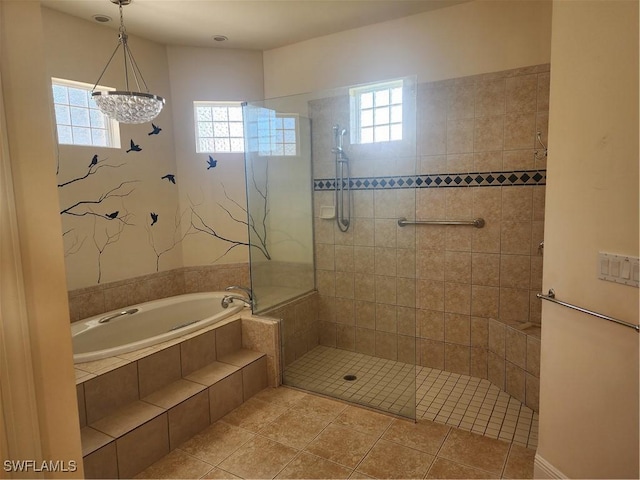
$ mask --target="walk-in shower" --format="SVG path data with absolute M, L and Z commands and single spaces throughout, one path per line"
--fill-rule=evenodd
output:
M 251 248 L 251 278 L 260 313 L 281 319 L 282 383 L 411 418 L 416 416 L 416 350 L 415 287 L 409 285 L 415 278 L 415 262 L 404 262 L 401 258 L 412 259 L 416 248 L 413 228 L 398 230 L 397 217 L 415 218 L 414 189 L 380 190 L 380 185 L 404 185 L 398 180 L 383 180 L 388 174 L 416 175 L 415 122 L 415 78 L 383 83 L 383 87 L 357 86 L 274 99 L 248 105 L 245 109 L 245 127 L 249 137 L 246 156 L 248 211 L 262 220 L 266 203 L 266 221 L 248 226 L 261 232 L 266 225 L 266 235 L 253 235 L 255 241 L 268 238 L 263 248 Z M 295 119 L 297 137 L 280 119 Z M 309 270 L 315 283 L 310 286 L 298 275 Z M 358 106 L 353 99 L 362 97 Z M 261 252 L 267 249 L 270 259 Z
M 345 153 L 343 143 L 347 130 L 336 123 L 333 127 L 334 147 L 331 152 L 335 155 L 335 192 L 336 222 L 338 227 L 341 232 L 346 232 L 349 228 L 351 221 L 350 171 L 349 159 Z
M 313 292 L 264 313 L 281 319 L 282 383 L 412 418 L 428 419 L 528 446 L 535 445 L 539 387 L 540 308 L 535 295 L 542 287 L 542 260 L 536 249 L 543 240 L 545 170 L 532 166 L 543 158 L 533 156 L 535 129 L 516 141 L 513 113 L 496 114 L 490 105 L 503 105 L 516 94 L 504 89 L 497 98 L 493 86 L 507 82 L 545 117 L 545 89 L 529 89 L 532 80 L 543 87 L 549 83 L 548 66 L 533 75 L 530 70 L 498 72 L 491 78 L 483 76 L 417 85 L 413 77 L 265 101 L 273 115 L 258 122 L 257 131 L 268 132 L 270 123 L 295 111 L 309 131 L 308 144 L 287 160 L 258 153 L 246 171 L 264 179 L 268 163 L 269 198 L 283 187 L 279 208 L 270 203 L 268 225 L 288 229 L 288 242 L 271 258 L 284 263 L 294 260 L 294 232 L 289 224 L 294 216 L 312 223 L 312 274 L 316 284 Z M 487 122 L 503 126 L 489 136 L 471 134 Z M 306 187 L 311 199 L 288 194 L 295 187 Z M 275 143 L 284 137 L 277 129 L 269 134 Z M 257 206 L 265 203 L 256 190 Z M 304 169 L 309 176 L 293 176 Z M 259 259 L 259 248 L 251 257 Z M 277 237 L 270 233 L 268 244 Z

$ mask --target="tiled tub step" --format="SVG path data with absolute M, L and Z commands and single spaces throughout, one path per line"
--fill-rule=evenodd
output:
M 85 474 L 85 478 L 130 478 L 206 427 L 220 418 L 266 387 L 266 355 L 247 350 L 241 350 L 235 354 L 234 364 L 217 361 L 193 373 L 186 378 L 177 380 L 143 398 L 125 405 L 109 415 L 81 429 Z
M 223 326 L 215 336 L 226 339 L 224 346 L 206 333 L 165 349 L 78 385 L 78 395 L 85 474 L 85 478 L 131 478 L 148 466 L 267 386 L 267 355 L 241 348 L 239 321 Z

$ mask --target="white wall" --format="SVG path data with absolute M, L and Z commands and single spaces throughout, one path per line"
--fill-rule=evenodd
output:
M 122 223 L 91 215 L 78 217 L 62 214 L 65 241 L 68 286 L 70 290 L 176 268 L 201 264 L 248 262 L 247 247 L 237 248 L 225 255 L 230 244 L 201 233 L 184 237 L 191 223 L 190 210 L 192 202 L 210 226 L 227 238 L 247 242 L 247 226 L 232 220 L 219 204 L 231 210 L 237 218 L 243 218 L 245 213 L 225 197 L 221 184 L 225 185 L 230 198 L 245 205 L 244 161 L 242 153 L 213 155 L 219 162 L 217 168 L 206 170 L 208 154 L 195 154 L 193 100 L 253 100 L 262 98 L 263 84 L 262 52 L 256 51 L 171 47 L 130 36 L 129 43 L 150 90 L 168 101 L 154 123 L 162 128 L 160 135 L 148 136 L 151 125 L 120 125 L 121 149 L 59 145 L 57 150 L 60 161 L 59 183 L 84 175 L 93 155 L 118 168 L 104 168 L 87 179 L 59 189 L 61 209 L 80 200 L 91 200 L 125 181 L 136 181 L 115 193 L 133 191 L 125 197 L 114 197 L 90 208 L 100 216 L 115 211 L 128 215 L 119 240 L 108 246 L 101 255 L 100 278 L 98 283 L 98 250 L 93 239 L 102 247 L 105 242 L 105 228 L 113 236 Z M 48 74 L 52 76 L 93 84 L 104 67 L 117 42 L 117 33 L 112 29 L 49 9 L 42 8 Z M 116 55 L 100 84 L 121 88 L 125 85 L 121 57 Z M 140 153 L 125 153 L 132 138 L 143 148 Z M 175 174 L 176 186 L 161 177 L 167 174 Z M 158 222 L 151 228 L 150 212 L 159 214 Z
M 224 153 L 211 155 L 218 161 L 216 168 L 207 170 L 208 154 L 196 153 L 193 101 L 249 101 L 262 99 L 263 77 L 262 52 L 257 51 L 169 46 L 167 50 L 173 110 L 173 123 L 175 135 L 175 154 L 180 192 L 180 209 L 188 223 L 188 214 L 193 204 L 198 214 L 227 238 L 248 242 L 246 226 L 230 219 L 227 213 L 218 206 L 222 205 L 229 210 L 238 218 L 245 218 L 246 214 L 225 196 L 222 184 L 230 198 L 242 205 L 246 205 L 244 169 L 244 154 Z M 248 262 L 248 247 L 235 248 L 227 254 L 223 254 L 232 244 L 204 235 L 188 236 L 183 243 L 184 262 L 186 266 L 208 263 L 218 259 L 217 263 Z
M 175 232 L 174 217 L 178 202 L 178 187 L 160 178 L 168 173 L 175 173 L 174 143 L 172 106 L 166 50 L 163 45 L 130 36 L 130 47 L 151 92 L 168 99 L 164 109 L 154 121 L 162 130 L 159 135 L 149 136 L 151 124 L 130 125 L 120 124 L 121 148 L 101 148 L 70 145 L 56 145 L 59 167 L 58 182 L 62 183 L 84 175 L 94 154 L 98 154 L 101 162 L 115 167 L 104 167 L 86 179 L 58 189 L 61 210 L 79 201 L 94 200 L 124 182 L 134 181 L 113 193 L 118 194 L 132 192 L 123 197 L 113 196 L 98 204 L 88 204 L 72 210 L 78 214 L 88 211 L 96 213 L 83 216 L 61 214 L 65 241 L 68 288 L 71 290 L 96 284 L 110 282 L 174 268 L 183 265 L 180 245 L 164 254 L 158 263 L 152 244 L 159 252 L 171 246 Z M 48 76 L 94 84 L 117 43 L 117 33 L 112 29 L 49 9 L 42 8 Z M 125 85 L 122 58 L 120 49 L 101 80 L 102 85 L 123 89 Z M 107 235 L 115 235 L 121 228 L 121 233 L 117 241 L 105 247 Z M 142 147 L 142 151 L 126 153 L 131 140 Z M 108 220 L 103 215 L 119 211 L 118 219 Z M 158 222 L 151 228 L 151 211 L 159 215 Z M 99 254 L 98 247 L 105 249 Z
M 597 255 L 599 251 L 638 256 L 638 3 L 625 1 L 591 2 L 556 1 L 553 8 L 548 175 L 545 221 L 544 291 L 554 287 L 558 298 L 629 322 L 638 323 L 638 288 L 597 280 Z M 540 419 L 537 474 L 543 477 L 545 462 L 571 478 L 638 478 L 638 387 L 638 334 L 632 330 L 545 302 L 542 312 Z
M 495 0 L 471 2 L 326 36 L 267 51 L 264 55 L 265 79 L 265 98 L 301 93 L 409 75 L 418 75 L 418 82 L 432 81 L 511 69 L 524 66 L 548 63 L 550 48 L 551 4 L 550 0 L 518 1 Z

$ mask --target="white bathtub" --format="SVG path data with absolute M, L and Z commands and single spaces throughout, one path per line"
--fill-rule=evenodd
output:
M 74 359 L 74 364 L 101 359 L 157 344 L 173 338 L 178 337 L 218 322 L 240 311 L 245 305 L 237 301 L 226 309 L 222 308 L 221 300 L 227 294 L 223 292 L 211 292 L 181 295 L 139 304 L 105 313 L 76 322 L 71 325 Z M 108 317 L 113 317 L 105 322 Z

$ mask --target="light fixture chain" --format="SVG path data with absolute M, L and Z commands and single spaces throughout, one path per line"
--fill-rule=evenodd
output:
M 126 91 L 130 91 L 129 84 L 128 66 L 127 51 L 127 37 L 126 29 L 124 25 L 123 14 L 123 9 L 121 1 L 119 4 L 120 20 L 119 39 L 123 46 L 123 55 L 124 65 L 125 83 Z
M 125 50 L 129 59 L 131 63 L 131 69 L 138 91 L 142 91 L 139 83 L 138 74 L 142 77 L 141 71 L 140 71 L 130 50 L 127 44 L 125 44 Z M 142 80 L 144 84 L 147 92 L 149 91 L 145 83 L 143 77 Z
M 121 42 L 123 45 L 123 51 L 124 69 L 125 81 L 126 91 L 130 91 L 129 84 L 128 66 L 127 55 L 127 47 L 126 34 L 121 34 Z
M 92 89 L 92 93 L 96 88 L 110 64 L 119 48 L 121 44 L 120 40 L 118 40 L 118 42 L 113 52 L 106 65 L 102 71 L 99 77 L 95 83 Z
M 124 24 L 123 15 L 123 7 L 122 2 L 119 2 L 119 8 L 120 22 L 120 26 L 119 30 L 121 34 L 122 33 L 126 34 L 126 28 Z

